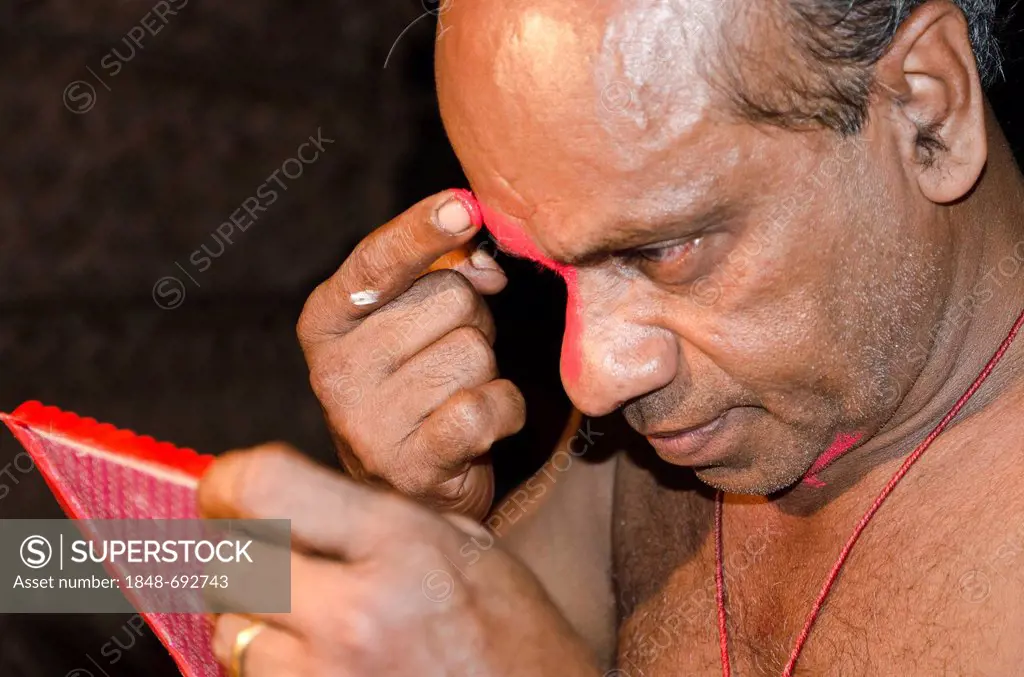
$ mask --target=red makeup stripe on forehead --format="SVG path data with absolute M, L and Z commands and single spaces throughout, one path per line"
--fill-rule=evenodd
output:
M 519 225 L 479 202 L 484 218 L 484 223 L 497 242 L 507 251 L 515 255 L 535 262 L 559 274 L 566 282 L 568 295 L 566 313 L 565 331 L 561 361 L 561 369 L 564 380 L 574 383 L 579 379 L 582 369 L 581 337 L 582 333 L 582 311 L 578 288 L 577 271 L 576 267 L 560 264 L 545 256 Z
M 562 274 L 567 286 L 567 302 L 564 337 L 561 358 L 561 371 L 566 382 L 575 384 L 579 380 L 582 370 L 582 343 L 583 323 L 582 306 L 579 291 L 576 268 L 569 266 Z
M 561 369 L 563 377 L 567 382 L 574 383 L 579 380 L 582 369 L 582 350 L 581 341 L 583 328 L 581 303 L 579 294 L 576 268 L 560 264 L 545 256 L 518 224 L 478 201 L 469 191 L 459 189 L 452 192 L 469 211 L 474 223 L 479 225 L 481 216 L 483 223 L 502 248 L 516 256 L 533 261 L 556 272 L 566 281 L 568 300 L 566 311 L 566 322 L 561 359 Z
M 480 203 L 486 227 L 498 243 L 507 251 L 515 255 L 535 262 L 565 277 L 568 267 L 558 263 L 545 256 L 519 225 L 508 218 Z

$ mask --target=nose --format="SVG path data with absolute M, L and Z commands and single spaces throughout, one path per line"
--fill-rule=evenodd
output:
M 568 289 L 566 328 L 561 357 L 561 373 L 563 384 L 573 404 L 587 416 L 596 417 L 611 413 L 628 401 L 664 387 L 674 379 L 679 360 L 677 343 L 669 330 L 643 323 L 642 306 L 631 281 L 601 279 L 606 273 L 584 273 L 574 270 L 565 276 Z

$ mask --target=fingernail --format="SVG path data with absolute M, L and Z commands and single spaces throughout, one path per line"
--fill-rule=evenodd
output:
M 436 213 L 436 223 L 444 230 L 453 235 L 458 235 L 464 233 L 471 227 L 479 228 L 482 224 L 482 215 L 476 199 L 470 191 L 463 189 L 457 189 L 452 191 L 449 199 L 440 206 Z
M 443 230 L 452 235 L 457 235 L 465 232 L 470 228 L 472 224 L 470 216 L 468 212 L 459 200 L 453 197 L 441 205 L 436 212 L 436 221 L 438 226 Z
M 477 249 L 470 255 L 470 262 L 473 267 L 479 270 L 494 271 L 505 273 L 500 266 L 493 258 L 482 249 Z

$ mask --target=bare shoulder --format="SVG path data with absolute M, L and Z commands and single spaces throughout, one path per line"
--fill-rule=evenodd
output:
M 961 475 L 967 482 L 957 498 L 963 506 L 960 522 L 963 544 L 971 555 L 972 567 L 963 573 L 959 582 L 962 596 L 969 602 L 992 607 L 999 604 L 1002 613 L 1010 612 L 1019 622 L 1024 623 L 1024 387 L 988 411 L 980 413 L 974 421 L 951 440 L 951 451 L 961 456 L 970 469 Z
M 504 548 L 518 556 L 538 578 L 559 608 L 605 663 L 611 661 L 615 640 L 615 624 L 611 561 L 611 532 L 614 480 L 618 454 L 617 437 L 611 430 L 613 424 L 605 419 L 592 420 L 574 412 L 552 454 L 538 472 L 510 494 L 485 522 L 500 539 Z
M 660 459 L 643 437 L 635 436 L 624 444 L 616 472 L 612 536 L 619 619 L 627 619 L 646 601 L 659 593 L 670 577 L 695 558 L 709 534 L 714 492 L 698 480 L 691 469 L 672 465 Z
M 1024 647 L 1017 639 L 1024 630 L 1024 389 L 1017 389 L 945 432 L 935 443 L 935 459 L 923 458 L 908 491 L 890 507 L 919 514 L 913 528 L 900 529 L 895 519 L 893 537 L 909 540 L 908 554 L 901 562 L 907 584 L 903 593 L 914 593 L 919 603 L 906 605 L 906 612 L 917 608 L 918 622 L 928 621 L 937 632 L 931 651 L 941 655 L 936 645 L 946 644 L 944 659 L 972 669 L 975 674 L 1016 674 L 1024 657 Z
M 488 527 L 501 537 L 514 540 L 527 537 L 537 530 L 553 534 L 597 534 L 606 532 L 610 524 L 617 453 L 616 436 L 609 433 L 610 424 L 584 417 L 574 410 L 557 445 L 543 466 L 530 478 L 507 496 L 487 520 Z

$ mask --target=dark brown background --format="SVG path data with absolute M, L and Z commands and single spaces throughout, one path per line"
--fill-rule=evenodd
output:
M 38 399 L 210 453 L 282 438 L 328 462 L 333 457 L 294 337 L 294 323 L 307 292 L 337 266 L 359 237 L 430 192 L 465 183 L 440 127 L 432 85 L 432 16 L 421 20 L 394 45 L 402 31 L 425 10 L 416 2 L 385 0 L 369 3 L 323 0 L 225 2 L 192 0 L 111 77 L 99 62 L 113 47 L 128 56 L 122 37 L 156 5 L 150 0 L 10 0 L 0 5 L 0 98 L 0 410 L 9 410 L 25 399 Z M 498 350 L 503 372 L 522 385 L 530 405 L 530 424 L 524 433 L 495 450 L 504 488 L 529 471 L 551 447 L 568 406 L 556 378 L 563 292 L 554 280 L 506 259 L 514 283 L 492 303 L 501 329 Z M 136 636 L 124 617 L 102 616 L 0 616 L 0 675 L 62 677 L 79 667 L 100 675 L 90 656 L 111 676 L 178 674 L 155 639 Z M 210 235 L 318 127 L 335 142 L 298 180 L 202 274 L 196 275 L 187 258 L 203 244 L 215 247 Z M 0 518 L 61 516 L 39 476 L 9 466 L 21 448 L 5 433 L 0 438 L 0 480 L 10 491 L 0 502 Z M 1024 148 L 1024 118 L 1012 105 L 1024 86 L 1024 66 L 1015 60 L 992 96 L 1018 149 Z M 185 285 L 186 300 L 175 310 L 162 310 L 152 299 L 156 280 L 176 273 Z M 95 106 L 85 114 L 72 114 L 61 101 L 66 86 L 80 79 L 96 87 Z M 114 665 L 100 650 L 114 638 L 127 649 Z M 1023 33 L 1009 28 L 1005 40 L 1013 53 Z M 197 283 L 184 279 L 175 263 L 189 267 Z M 109 91 L 92 78 L 90 68 L 104 80 Z

